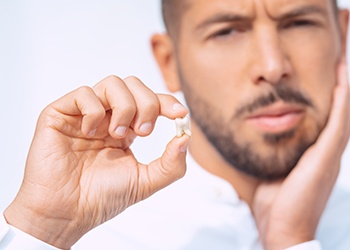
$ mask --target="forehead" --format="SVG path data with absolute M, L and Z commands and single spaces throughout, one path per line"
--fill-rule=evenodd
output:
M 315 6 L 320 9 L 322 9 L 326 12 L 331 11 L 333 7 L 332 0 L 182 0 L 187 2 L 187 7 L 183 14 L 184 18 L 191 19 L 194 21 L 199 18 L 206 18 L 210 16 L 224 12 L 232 12 L 244 16 L 254 17 L 258 17 L 262 15 L 267 15 L 272 18 L 281 14 L 305 7 Z

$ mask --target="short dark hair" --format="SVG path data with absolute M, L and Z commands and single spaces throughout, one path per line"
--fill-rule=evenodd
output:
M 185 11 L 188 6 L 189 2 L 186 0 L 161 0 L 161 6 L 163 21 L 166 29 L 170 36 L 174 36 L 173 37 L 178 35 L 181 24 L 181 14 Z M 338 5 L 337 0 L 331 0 L 334 8 L 335 13 L 339 12 L 338 11 Z
M 163 21 L 166 29 L 170 36 L 177 36 L 179 32 L 179 30 L 181 23 L 181 13 L 185 11 L 188 3 L 186 0 L 162 0 L 161 2 L 162 8 L 161 6 Z

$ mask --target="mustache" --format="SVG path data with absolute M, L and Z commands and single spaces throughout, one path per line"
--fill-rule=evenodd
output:
M 237 110 L 234 117 L 238 117 L 245 113 L 253 113 L 256 109 L 264 107 L 275 103 L 279 101 L 283 101 L 287 103 L 294 103 L 303 105 L 311 107 L 315 107 L 314 106 L 313 102 L 306 96 L 302 93 L 298 91 L 288 87 L 280 85 L 280 86 L 277 85 L 274 90 L 267 94 L 259 97 L 252 101 L 252 102 L 241 107 Z

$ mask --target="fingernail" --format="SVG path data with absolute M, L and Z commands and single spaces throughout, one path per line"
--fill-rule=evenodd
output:
M 124 126 L 118 126 L 115 131 L 115 135 L 116 134 L 119 136 L 124 136 L 126 134 L 127 128 Z
M 180 152 L 185 153 L 187 150 L 189 145 L 190 139 L 188 138 L 180 148 Z
M 172 108 L 173 108 L 174 111 L 179 111 L 186 110 L 187 111 L 186 107 L 185 107 L 179 103 L 175 103 Z
M 150 133 L 152 131 L 153 125 L 151 122 L 145 122 L 147 123 L 143 123 L 140 127 L 139 129 L 142 133 L 146 134 Z

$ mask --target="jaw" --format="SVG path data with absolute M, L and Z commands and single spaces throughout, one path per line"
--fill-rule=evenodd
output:
M 238 194 L 239 197 L 250 205 L 252 204 L 252 202 L 256 188 L 260 182 L 260 180 L 254 177 L 248 175 L 236 169 L 229 164 L 225 160 L 212 144 L 208 141 L 206 137 L 195 121 L 191 120 L 191 124 L 192 136 L 190 145 L 189 150 L 192 156 L 199 165 L 209 172 L 225 180 L 232 185 Z

